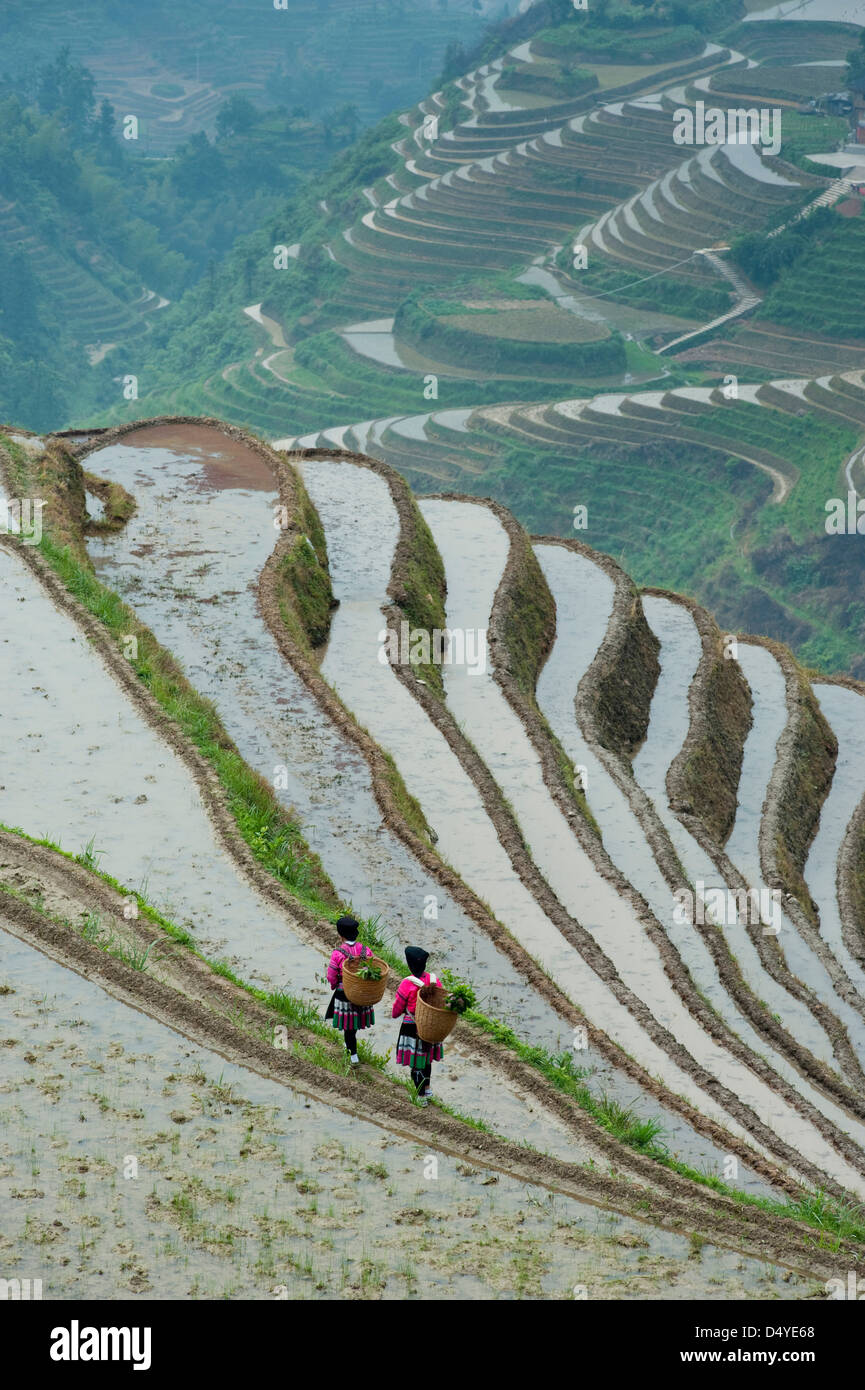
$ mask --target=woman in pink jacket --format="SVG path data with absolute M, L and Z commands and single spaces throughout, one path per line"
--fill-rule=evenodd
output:
M 341 916 L 336 925 L 343 944 L 334 949 L 326 973 L 327 979 L 334 991 L 325 1015 L 326 1019 L 333 1021 L 333 1026 L 343 1031 L 351 1067 L 360 1065 L 357 1050 L 357 1031 L 375 1025 L 374 1007 L 357 1005 L 348 1000 L 342 988 L 342 973 L 346 959 L 356 957 L 371 957 L 373 952 L 358 940 L 359 924 L 352 916 Z
M 443 1057 L 442 1043 L 428 1043 L 418 1037 L 415 1016 L 416 1001 L 419 990 L 428 984 L 440 984 L 438 977 L 424 971 L 429 954 L 420 947 L 408 947 L 404 952 L 411 974 L 402 980 L 397 991 L 392 1013 L 394 1018 L 405 1015 L 398 1037 L 396 1051 L 396 1060 L 399 1065 L 409 1065 L 419 1104 L 426 1106 L 431 1095 L 431 1064 Z

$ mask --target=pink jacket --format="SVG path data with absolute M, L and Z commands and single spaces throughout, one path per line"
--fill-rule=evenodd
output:
M 427 973 L 421 977 L 409 976 L 403 979 L 398 988 L 392 1011 L 392 1017 L 396 1018 L 405 1012 L 410 1018 L 414 1018 L 417 996 L 420 989 L 427 984 L 440 985 L 438 977 L 433 974 Z
M 334 949 L 326 971 L 326 978 L 332 988 L 338 988 L 342 982 L 342 974 L 343 966 L 346 956 L 359 957 L 371 957 L 374 953 L 359 941 L 354 942 L 344 942 L 341 946 Z

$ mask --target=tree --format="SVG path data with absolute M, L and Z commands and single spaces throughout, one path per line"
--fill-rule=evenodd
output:
M 178 153 L 171 169 L 171 180 L 180 196 L 192 199 L 214 195 L 224 182 L 226 173 L 225 164 L 218 150 L 212 146 L 204 132 L 197 132 Z
M 68 46 L 61 49 L 55 62 L 39 69 L 37 89 L 37 102 L 44 113 L 57 115 L 65 127 L 78 134 L 85 134 L 91 123 L 94 101 L 95 82 L 91 73 L 82 65 L 70 62 L 70 50 Z
M 849 66 L 847 74 L 847 82 L 853 82 L 865 75 L 865 30 L 860 36 L 858 47 L 847 51 L 846 59 Z
M 352 104 L 345 104 L 336 112 L 335 123 L 346 129 L 350 141 L 353 142 L 356 138 L 360 124 L 360 117 L 356 106 Z
M 225 138 L 231 135 L 243 135 L 250 131 L 258 119 L 258 111 L 251 101 L 239 94 L 234 94 L 220 109 L 216 118 L 216 128 L 220 138 Z
M 103 146 L 109 147 L 114 145 L 115 109 L 106 97 L 101 103 L 96 124 L 96 133 L 98 142 Z
M 465 72 L 468 61 L 466 53 L 462 43 L 457 40 L 452 40 L 446 46 L 441 77 L 438 85 L 444 85 L 453 78 L 461 75 Z

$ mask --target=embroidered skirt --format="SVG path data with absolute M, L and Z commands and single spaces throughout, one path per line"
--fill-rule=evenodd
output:
M 348 1001 L 341 987 L 335 990 L 325 1015 L 326 1019 L 332 1020 L 333 1027 L 345 1031 L 359 1031 L 375 1025 L 375 1015 L 373 1006 L 359 1006 Z
M 443 1056 L 443 1045 L 439 1043 L 428 1043 L 418 1037 L 415 1022 L 406 1020 L 402 1025 L 398 1036 L 396 1050 L 396 1062 L 400 1065 L 405 1065 L 418 1070 L 424 1070 L 428 1062 L 441 1060 Z

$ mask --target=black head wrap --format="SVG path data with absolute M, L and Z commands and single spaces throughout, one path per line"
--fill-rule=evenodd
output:
M 411 972 L 418 977 L 422 976 L 424 972 L 429 953 L 421 948 L 416 946 L 411 946 L 405 949 L 405 958 Z
M 338 919 L 336 924 L 338 932 L 343 939 L 352 942 L 357 939 L 359 930 L 359 922 L 350 915 L 344 915 Z

